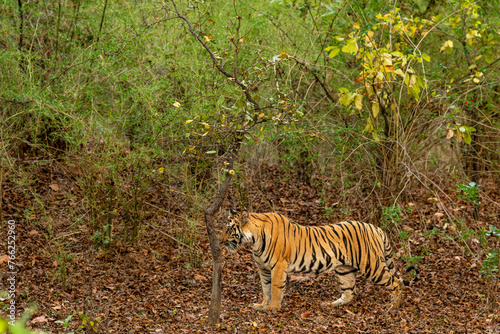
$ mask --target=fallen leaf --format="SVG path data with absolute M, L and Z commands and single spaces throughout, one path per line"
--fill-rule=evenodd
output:
M 302 313 L 301 316 L 302 319 L 305 319 L 310 317 L 312 313 L 312 311 L 307 311 L 309 312 Z
M 37 235 L 38 233 L 39 232 L 35 230 L 31 230 L 29 233 L 29 235 Z
M 53 266 L 56 267 L 58 266 L 58 264 L 56 260 L 54 261 L 53 262 Z
M 190 313 L 186 313 L 185 316 L 187 319 L 196 319 L 196 316 L 194 314 Z
M 44 316 L 41 316 L 37 317 L 31 320 L 31 324 L 42 323 L 47 323 L 49 320 Z
M 59 191 L 59 187 L 58 184 L 50 184 L 49 187 L 54 191 Z
M 437 212 L 433 215 L 439 218 L 443 217 L 444 215 L 444 214 L 440 212 Z
M 0 257 L 0 264 L 7 263 L 10 259 L 8 255 L 4 255 Z
M 195 274 L 194 277 L 195 280 L 199 280 L 206 281 L 207 279 L 207 278 L 201 275 L 197 274 Z
M 100 259 L 104 257 L 105 255 L 105 253 L 101 250 L 100 250 L 96 257 L 96 259 Z

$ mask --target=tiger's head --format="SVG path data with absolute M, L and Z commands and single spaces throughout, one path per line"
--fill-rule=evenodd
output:
M 233 209 L 230 209 L 229 221 L 226 226 L 223 230 L 220 239 L 221 244 L 225 246 L 228 250 L 234 253 L 239 246 L 244 242 L 249 240 L 242 228 L 247 224 L 248 220 L 248 212 L 244 211 L 240 213 Z

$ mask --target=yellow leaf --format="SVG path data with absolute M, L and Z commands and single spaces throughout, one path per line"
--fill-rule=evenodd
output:
M 159 173 L 163 173 L 164 171 L 164 167 L 161 167 L 157 170 Z
M 212 37 L 212 35 L 210 34 L 206 34 L 208 35 L 204 35 L 204 39 L 206 43 L 207 41 L 207 43 L 211 41 Z
M 404 73 L 401 69 L 397 69 L 393 72 L 396 74 L 402 76 L 400 77 L 404 77 Z
M 362 96 L 360 94 L 356 94 L 355 99 L 355 105 L 356 109 L 361 110 L 362 108 Z
M 441 52 L 448 48 L 453 48 L 453 41 L 449 40 L 447 41 L 445 41 L 443 45 L 440 49 L 440 53 Z
M 173 103 L 173 106 L 177 108 L 178 108 L 182 105 L 180 103 L 176 101 L 176 102 Z
M 429 56 L 426 54 L 422 54 L 422 57 L 425 61 L 430 62 L 430 58 L 431 60 L 430 56 Z
M 329 58 L 333 58 L 340 52 L 340 48 L 338 47 L 332 47 L 332 48 L 329 54 Z
M 380 107 L 379 103 L 376 102 L 372 104 L 372 113 L 374 118 L 376 118 L 379 112 L 380 108 Z
M 347 42 L 342 49 L 342 52 L 354 54 L 356 54 L 358 50 L 359 49 L 355 38 L 348 40 Z
M 472 39 L 476 37 L 481 37 L 481 34 L 476 30 L 471 30 L 466 34 L 466 38 L 467 40 Z
M 286 50 L 282 50 L 284 51 L 281 51 L 279 55 L 280 59 L 287 59 L 288 57 L 287 52 L 286 54 Z
M 355 29 L 360 29 L 360 26 L 356 21 L 353 25 Z
M 416 76 L 413 73 L 410 78 L 410 81 L 408 86 L 411 87 L 417 82 Z
M 367 124 L 365 128 L 365 131 L 368 132 L 372 133 L 374 130 L 372 122 L 370 118 L 367 119 Z
M 192 120 L 188 120 L 187 119 L 186 124 L 189 124 L 194 121 Z
M 473 80 L 474 83 L 478 83 L 481 81 L 479 79 L 475 78 Z

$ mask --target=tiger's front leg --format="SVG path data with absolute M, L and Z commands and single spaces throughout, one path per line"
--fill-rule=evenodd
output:
M 271 271 L 263 268 L 259 268 L 259 274 L 260 276 L 263 293 L 263 300 L 261 304 L 254 304 L 253 307 L 258 310 L 262 310 L 265 306 L 267 306 L 269 302 L 271 299 Z
M 287 263 L 283 262 L 275 265 L 275 266 L 271 272 L 271 295 L 268 304 L 262 307 L 263 310 L 280 309 L 283 295 L 283 290 L 286 284 L 287 276 L 286 270 L 287 266 Z

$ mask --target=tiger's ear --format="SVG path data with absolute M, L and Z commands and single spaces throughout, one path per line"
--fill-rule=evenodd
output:
M 241 215 L 241 219 L 240 226 L 242 226 L 246 225 L 248 221 L 249 215 L 247 211 L 243 211 Z
M 230 208 L 229 212 L 230 210 L 230 215 L 236 215 L 238 213 L 235 209 L 231 208 Z

